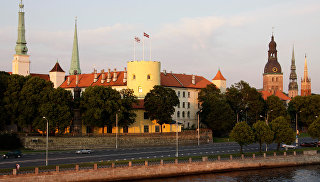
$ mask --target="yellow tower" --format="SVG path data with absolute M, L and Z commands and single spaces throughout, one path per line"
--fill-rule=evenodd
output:
M 131 61 L 127 63 L 127 86 L 129 89 L 133 89 L 134 93 L 138 98 L 143 99 L 150 90 L 156 85 L 160 85 L 160 66 L 161 68 L 160 62 L 156 61 Z

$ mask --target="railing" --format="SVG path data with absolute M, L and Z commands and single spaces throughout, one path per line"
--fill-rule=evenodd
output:
M 69 164 L 58 166 L 44 166 L 33 168 L 28 167 L 22 168 L 18 171 L 18 173 L 16 169 L 0 169 L 0 175 L 6 175 L 29 174 L 36 174 L 50 172 L 72 171 L 91 170 L 95 170 L 103 168 L 116 168 L 138 166 L 153 166 L 169 164 L 182 164 L 200 162 L 209 162 L 239 160 L 244 160 L 263 159 L 268 157 L 283 156 L 296 156 L 303 155 L 303 151 L 279 151 L 277 152 L 260 153 L 248 154 L 231 154 L 233 155 L 226 154 L 222 155 L 200 156 L 186 157 L 163 159 L 140 160 L 132 161 L 117 161 L 111 162 L 89 163 L 73 164 Z M 316 152 L 319 153 L 319 151 Z

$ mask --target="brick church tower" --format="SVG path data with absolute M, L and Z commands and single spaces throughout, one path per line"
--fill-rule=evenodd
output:
M 271 93 L 274 94 L 278 91 L 283 92 L 283 74 L 281 70 L 281 67 L 277 59 L 277 52 L 276 47 L 277 45 L 275 41 L 274 40 L 274 36 L 272 35 L 270 43 L 269 42 L 268 60 L 267 64 L 265 66 L 263 76 L 263 90 Z
M 311 80 L 308 76 L 307 61 L 306 55 L 305 57 L 304 73 L 304 77 L 301 80 L 301 96 L 306 96 L 311 95 Z

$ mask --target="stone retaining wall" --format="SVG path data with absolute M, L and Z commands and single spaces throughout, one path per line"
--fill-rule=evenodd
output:
M 213 162 L 207 161 L 207 158 L 203 158 L 202 162 L 198 162 L 180 163 L 176 162 L 171 164 L 165 164 L 161 163 L 160 165 L 152 166 L 148 166 L 147 161 L 144 166 L 130 166 L 130 161 L 128 167 L 110 168 L 103 168 L 99 169 L 95 167 L 89 170 L 79 170 L 64 172 L 49 172 L 36 174 L 1 176 L 0 178 L 0 182 L 5 181 L 9 182 L 22 181 L 28 181 L 32 182 L 37 181 L 55 182 L 60 181 L 101 181 L 130 180 L 137 179 L 154 178 L 174 176 L 195 174 L 204 173 L 217 172 L 230 171 L 279 167 L 303 165 L 318 164 L 320 163 L 320 155 L 307 155 L 293 156 L 295 155 L 287 156 L 276 156 L 260 158 L 230 160 L 226 161 L 226 160 L 221 161 L 219 160 Z
M 75 137 L 71 136 L 53 137 L 49 137 L 49 150 L 62 150 L 75 149 L 88 148 L 92 149 L 105 148 L 115 148 L 116 138 L 115 134 L 107 134 L 102 136 L 89 136 Z M 123 148 L 127 148 L 149 146 L 159 146 L 176 145 L 176 133 L 148 133 L 146 134 L 118 134 L 118 147 Z M 22 142 L 25 148 L 37 150 L 45 150 L 46 146 L 46 136 L 21 136 Z M 179 133 L 179 145 L 189 145 L 197 143 L 197 132 L 193 130 L 189 131 L 184 131 Z M 212 142 L 212 134 L 210 130 L 202 130 L 200 133 L 200 142 L 203 144 Z

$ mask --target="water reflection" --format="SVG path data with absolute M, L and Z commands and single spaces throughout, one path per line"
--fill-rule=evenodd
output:
M 282 168 L 268 169 L 258 170 L 242 171 L 221 173 L 209 174 L 205 174 L 185 176 L 179 177 L 169 178 L 153 179 L 139 180 L 139 182 L 145 182 L 149 181 L 156 182 L 176 182 L 180 181 L 187 182 L 261 182 L 259 181 L 268 182 L 315 182 L 320 181 L 320 165 L 312 165 L 310 166 L 290 167 Z

